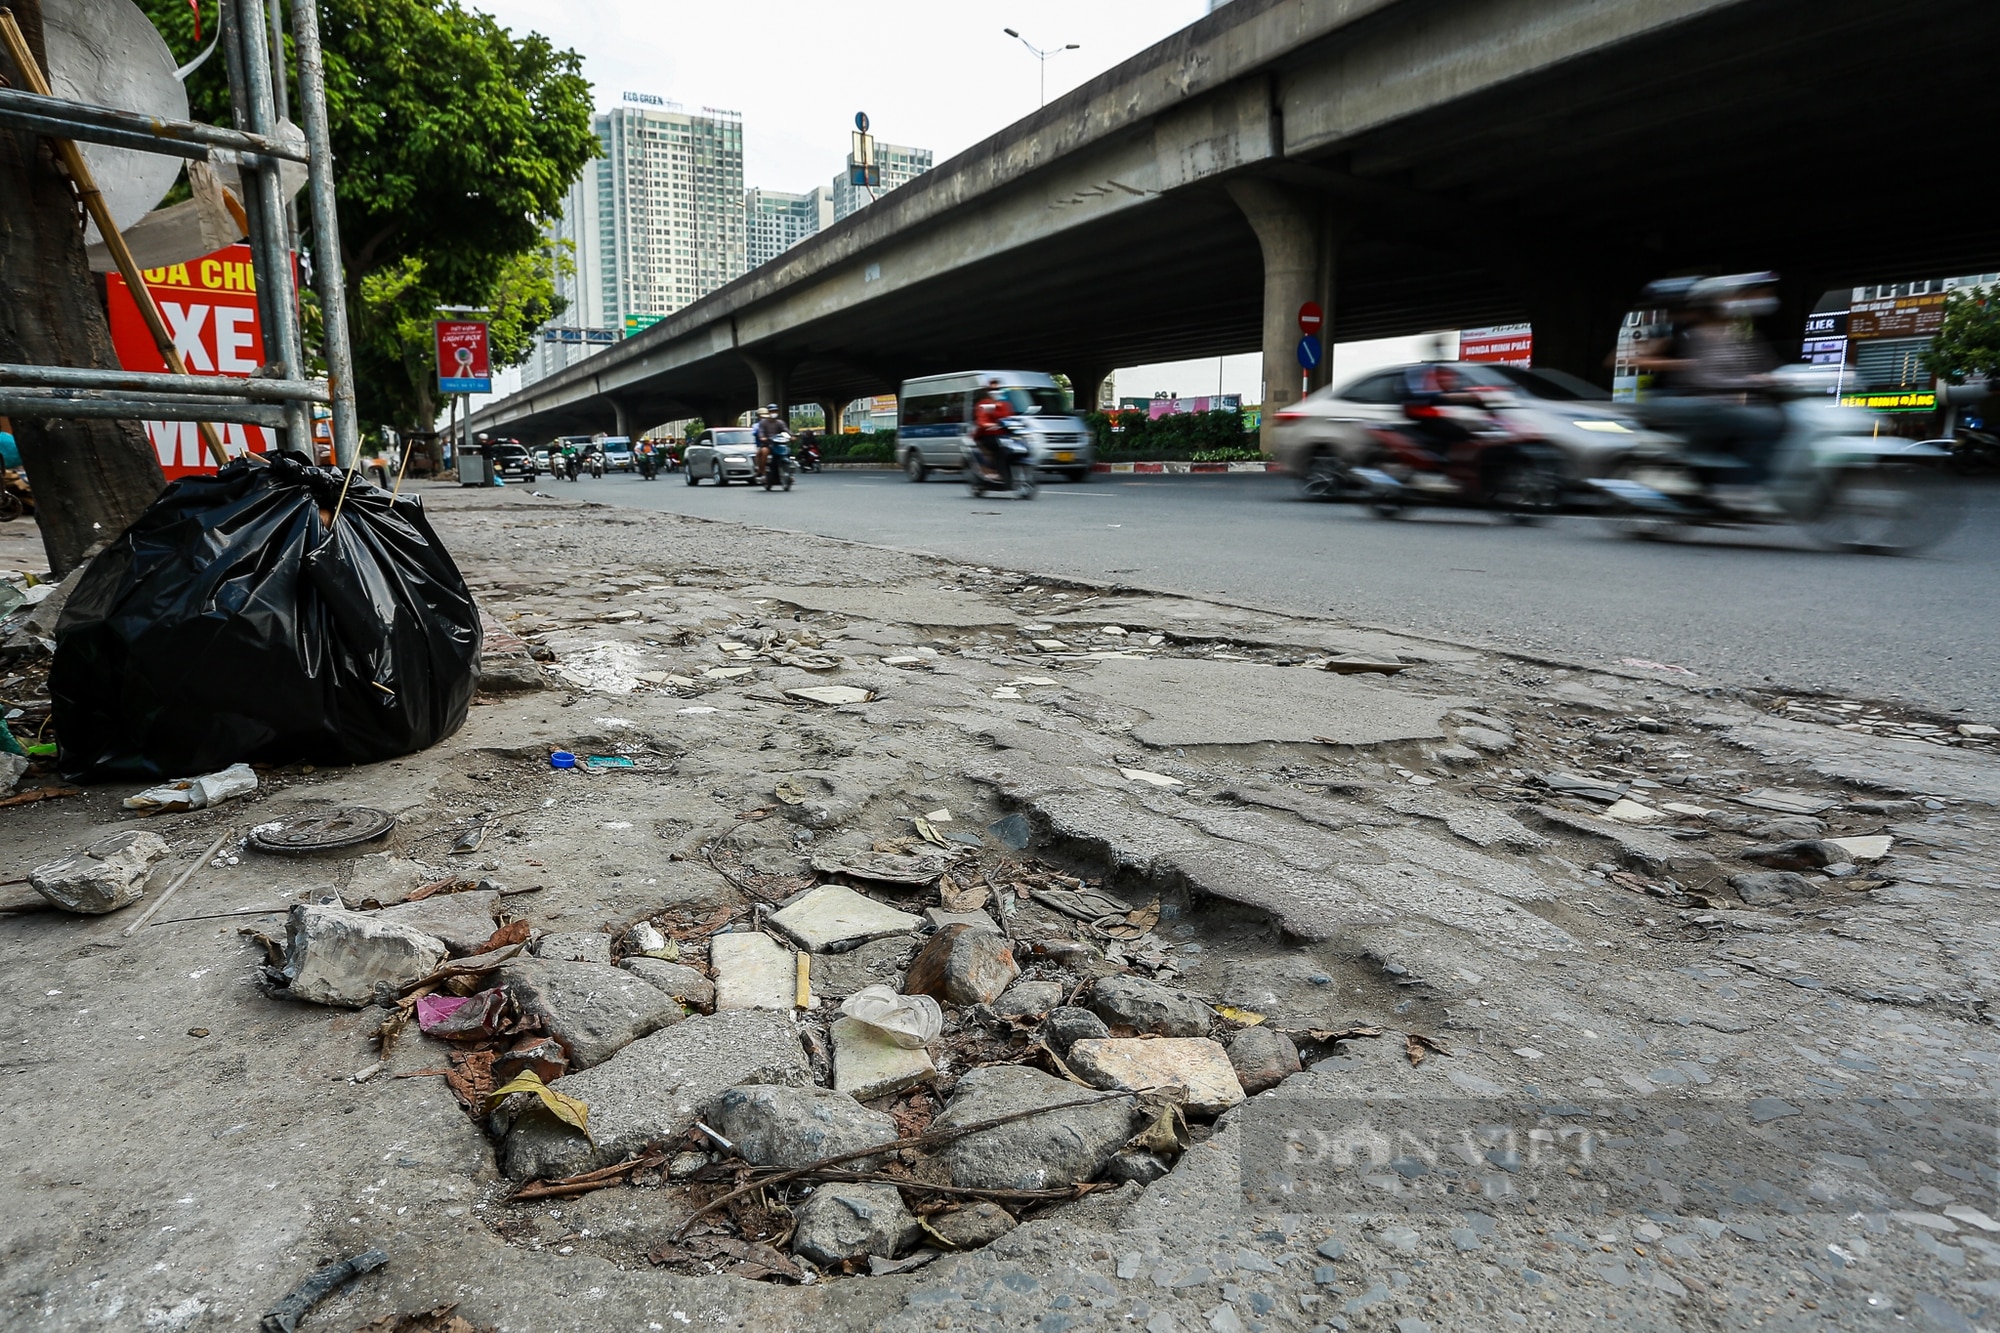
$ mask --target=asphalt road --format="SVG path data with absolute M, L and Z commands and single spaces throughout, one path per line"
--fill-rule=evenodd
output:
M 793 493 L 624 476 L 537 485 L 553 494 L 855 539 L 1026 571 L 1113 579 L 1131 586 L 1217 596 L 1279 610 L 1333 614 L 1357 623 L 1536 652 L 1580 663 L 1614 665 L 1627 658 L 1684 666 L 1709 679 L 1911 703 L 1981 721 L 2000 721 L 2000 486 L 1969 483 L 1965 518 L 1955 533 L 1923 556 L 1894 558 L 1822 552 L 1785 528 L 1711 534 L 1681 545 L 1637 542 L 1614 536 L 1596 519 L 1575 515 L 1526 529 L 1472 513 L 1433 509 L 1391 522 L 1355 506 L 1303 503 L 1290 480 L 1276 475 L 1120 476 L 1046 486 L 1036 502 L 970 498 L 964 485 L 940 477 L 914 486 L 896 472 L 839 470 L 801 477 Z

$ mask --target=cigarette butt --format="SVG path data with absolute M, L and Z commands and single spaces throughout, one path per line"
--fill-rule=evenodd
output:
M 811 1008 L 810 973 L 810 955 L 802 951 L 796 955 L 796 1006 L 801 1009 Z

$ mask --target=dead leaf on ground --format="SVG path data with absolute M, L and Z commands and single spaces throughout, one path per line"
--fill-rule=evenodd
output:
M 945 910 L 955 912 L 973 912 L 983 909 L 991 897 L 991 890 L 983 885 L 961 886 L 950 876 L 946 875 L 940 879 L 940 894 L 941 904 Z
M 409 902 L 421 901 L 435 895 L 453 893 L 476 888 L 477 880 L 453 876 L 449 876 L 425 884 L 412 891 L 404 901 Z
M 451 1091 L 468 1113 L 476 1117 L 484 1114 L 494 1083 L 491 1067 L 499 1054 L 489 1050 L 451 1051 L 448 1058 L 452 1067 L 444 1076 Z
M 412 1008 L 408 1006 L 399 1006 L 384 1019 L 377 1031 L 380 1057 L 385 1061 L 392 1052 L 395 1044 L 409 1024 L 413 1016 Z
M 1428 1052 L 1450 1057 L 1451 1053 L 1442 1043 L 1433 1038 L 1417 1033 L 1405 1033 L 1406 1054 L 1413 1066 L 1422 1065 Z
M 559 1120 L 575 1128 L 594 1144 L 588 1126 L 588 1107 L 583 1101 L 552 1089 L 531 1069 L 524 1069 L 515 1075 L 510 1081 L 486 1094 L 487 1110 L 509 1095 L 520 1092 L 533 1093 L 547 1110 Z
M 1386 1029 L 1372 1026 L 1355 1026 L 1338 1030 L 1308 1029 L 1302 1030 L 1302 1034 L 1321 1044 L 1361 1038 L 1373 1038 L 1385 1035 Z
M 476 1325 L 455 1313 L 457 1302 L 451 1302 L 424 1312 L 385 1315 L 357 1328 L 353 1333 L 497 1333 L 497 1325 Z
M 498 928 L 487 941 L 472 951 L 474 955 L 484 954 L 501 948 L 527 942 L 532 929 L 526 920 L 516 920 Z
M 782 1277 L 795 1282 L 802 1282 L 805 1274 L 791 1260 L 769 1244 L 722 1236 L 711 1235 L 695 1237 L 676 1244 L 665 1244 L 647 1255 L 655 1265 L 689 1271 L 700 1271 L 699 1266 L 709 1265 L 732 1276 L 755 1280 Z

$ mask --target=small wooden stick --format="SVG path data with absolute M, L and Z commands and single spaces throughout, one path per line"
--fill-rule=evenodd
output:
M 123 937 L 129 937 L 148 923 L 165 905 L 169 899 L 197 873 L 233 835 L 233 829 L 225 827 L 210 846 L 151 904 L 139 918 L 121 932 Z

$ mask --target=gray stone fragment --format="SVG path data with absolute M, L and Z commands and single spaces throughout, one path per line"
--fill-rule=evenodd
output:
M 422 979 L 442 963 L 448 954 L 442 942 L 408 927 L 378 920 L 373 914 L 349 912 L 339 908 L 299 904 L 292 907 L 287 920 L 286 958 L 283 971 L 291 996 L 315 1003 L 356 1008 L 375 1002 L 380 986 L 387 994 Z
M 1060 983 L 1052 981 L 1016 981 L 989 1006 L 995 1015 L 1002 1018 L 1034 1018 L 1050 1012 L 1062 1002 L 1066 988 Z
M 411 928 L 442 941 L 455 956 L 475 952 L 488 941 L 496 929 L 495 911 L 501 898 L 497 890 L 472 890 L 458 893 L 438 895 L 412 903 L 404 903 L 384 908 L 375 913 L 379 920 Z
M 1497 730 L 1481 726 L 1466 726 L 1459 729 L 1458 738 L 1463 744 L 1477 750 L 1495 754 L 1506 753 L 1514 748 L 1515 742 L 1511 736 Z
M 1173 1037 L 1205 1036 L 1215 1017 L 1213 1009 L 1183 993 L 1135 976 L 1115 976 L 1099 981 L 1094 989 L 1090 1003 L 1091 1009 L 1113 1028 L 1126 1027 L 1138 1032 Z
M 145 880 L 152 866 L 170 852 L 166 841 L 149 831 L 128 830 L 99 837 L 77 853 L 35 868 L 30 873 L 30 885 L 47 900 L 63 910 L 84 914 L 103 914 L 123 908 L 143 896 Z
M 1116 1097 L 1097 1103 L 1030 1117 L 965 1136 L 946 1145 L 941 1155 L 953 1183 L 962 1187 L 1012 1189 L 1060 1188 L 1095 1177 L 1132 1132 L 1135 1111 L 1132 1098 Z M 934 1121 L 935 1128 L 952 1128 L 1036 1108 L 1078 1101 L 1090 1095 L 1077 1085 L 1024 1066 L 997 1065 L 972 1068 L 960 1078 L 948 1109 Z
M 1041 1034 L 1044 1043 L 1059 1056 L 1065 1056 L 1073 1044 L 1079 1040 L 1100 1039 L 1109 1037 L 1109 1029 L 1103 1020 L 1088 1010 L 1071 1006 L 1063 1006 L 1051 1010 L 1043 1023 Z
M 498 974 L 524 1015 L 541 1018 L 544 1030 L 557 1039 L 568 1054 L 572 1070 L 583 1071 L 606 1060 L 627 1044 L 685 1018 L 685 1011 L 672 997 L 629 972 L 595 964 L 517 957 L 502 966 Z
M 889 1259 L 916 1240 L 922 1229 L 904 1205 L 899 1191 L 893 1184 L 821 1184 L 796 1212 L 796 1227 L 792 1241 L 793 1252 L 826 1267 L 848 1260 L 875 1254 Z
M 1303 1070 L 1296 1044 L 1286 1035 L 1263 1025 L 1241 1029 L 1226 1041 L 1229 1059 L 1245 1092 L 1253 1096 L 1282 1082 L 1285 1078 Z
M 929 1219 L 931 1228 L 957 1249 L 962 1250 L 984 1246 L 1010 1231 L 1017 1225 L 1013 1217 L 998 1205 L 989 1201 L 978 1201 L 952 1212 L 935 1214 Z
M 990 931 L 996 929 L 992 916 L 984 910 L 969 912 L 958 912 L 948 911 L 940 907 L 925 908 L 925 920 L 934 931 L 950 925 L 961 924 Z
M 934 934 L 913 959 L 905 975 L 903 990 L 909 994 L 927 994 L 956 1005 L 991 1004 L 1020 973 L 1009 942 L 995 931 L 950 925 Z
M 1728 882 L 1743 902 L 1750 905 L 1770 905 L 1786 901 L 1814 899 L 1819 896 L 1819 885 L 1801 875 L 1788 871 L 1766 871 L 1740 874 L 1730 877 Z
M 1821 820 L 1807 816 L 1787 816 L 1776 818 L 1753 818 L 1747 823 L 1740 826 L 1742 831 L 1753 837 L 1770 841 L 1815 839 L 1826 833 L 1826 824 Z
M 511 655 L 482 656 L 479 666 L 479 689 L 494 693 L 524 692 L 538 690 L 548 687 L 542 669 L 538 663 L 527 657 Z
M 899 1137 L 895 1123 L 888 1114 L 863 1108 L 850 1095 L 815 1086 L 749 1085 L 729 1088 L 711 1102 L 706 1121 L 732 1142 L 744 1160 L 756 1166 L 799 1167 L 839 1153 L 891 1142 Z M 857 1158 L 843 1169 L 862 1171 L 878 1169 L 881 1157 Z
M 686 965 L 643 956 L 627 956 L 619 966 L 678 1000 L 705 1010 L 713 1006 L 715 992 L 713 983 L 696 969 Z
M 625 1047 L 615 1058 L 588 1070 L 563 1077 L 553 1086 L 586 1102 L 594 1145 L 534 1105 L 515 1120 L 500 1150 L 501 1167 L 511 1179 L 558 1178 L 614 1163 L 652 1143 L 668 1143 L 682 1136 L 722 1090 L 742 1083 L 806 1086 L 812 1077 L 789 1013 L 766 1010 L 735 1010 L 694 1017 Z
M 1846 859 L 1844 851 L 1827 842 L 1816 840 L 1794 840 L 1782 842 L 1746 847 L 1740 854 L 1741 859 L 1780 870 L 1801 871 L 1819 869 Z
M 543 935 L 532 944 L 530 951 L 536 956 L 550 961 L 590 963 L 607 967 L 611 965 L 611 937 L 602 931 L 554 933 Z
M 1147 1186 L 1169 1174 L 1171 1168 L 1167 1162 L 1154 1153 L 1140 1151 L 1114 1153 L 1103 1173 L 1105 1178 L 1122 1183 L 1129 1182 Z

